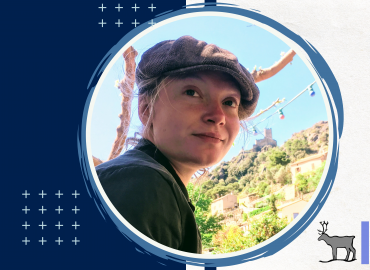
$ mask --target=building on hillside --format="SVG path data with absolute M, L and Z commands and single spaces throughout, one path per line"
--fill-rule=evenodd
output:
M 235 208 L 236 206 L 237 208 L 237 196 L 231 193 L 216 199 L 212 202 L 211 207 L 211 211 L 212 215 L 224 213 L 226 210 L 230 210 Z
M 272 138 L 272 129 L 264 129 L 264 138 L 259 140 L 256 140 L 252 150 L 255 152 L 257 152 L 261 150 L 264 146 L 269 145 L 275 147 L 277 146 L 277 141 Z
M 298 195 L 298 191 L 295 185 L 293 184 L 291 185 L 286 185 L 284 189 L 285 199 L 286 201 L 295 199 Z
M 307 205 L 307 201 L 306 201 L 299 199 L 298 200 L 291 202 L 288 203 L 277 207 L 278 213 L 278 215 L 281 219 L 282 218 L 288 217 L 287 218 L 289 222 L 296 218 L 302 211 L 305 207 Z
M 243 232 L 244 235 L 246 235 L 249 231 L 250 222 L 249 221 L 246 221 L 242 222 L 239 226 L 239 227 Z
M 294 163 L 290 164 L 291 168 L 292 178 L 293 185 L 296 179 L 296 175 L 299 173 L 303 173 L 314 170 L 320 167 L 322 163 L 326 160 L 328 151 L 323 153 L 315 154 L 299 160 Z
M 224 218 L 219 224 L 223 226 L 223 225 L 227 226 L 234 225 L 240 225 L 243 219 L 243 210 L 241 209 L 236 208 L 228 211 L 224 211 L 226 212 L 224 214 L 223 212 Z
M 254 201 L 260 197 L 255 193 L 251 193 L 253 194 L 244 195 L 246 196 L 239 198 L 239 208 L 241 208 L 246 211 L 243 212 L 247 212 L 249 209 L 254 207 Z

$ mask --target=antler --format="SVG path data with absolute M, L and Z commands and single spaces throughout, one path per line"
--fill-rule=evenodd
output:
M 318 230 L 321 234 L 325 233 L 327 230 L 327 228 L 328 222 L 322 221 L 324 222 L 320 222 L 321 225 L 323 230 L 322 231 Z M 324 225 L 326 225 L 326 228 L 324 228 Z
M 327 228 L 328 222 L 325 223 L 324 221 L 324 225 L 326 225 L 326 228 L 324 232 L 328 231 L 327 230 Z

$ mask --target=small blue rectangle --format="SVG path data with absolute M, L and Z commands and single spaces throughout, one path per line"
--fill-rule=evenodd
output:
M 362 253 L 361 260 L 361 264 L 369 264 L 369 221 L 362 221 L 361 224 L 361 249 Z

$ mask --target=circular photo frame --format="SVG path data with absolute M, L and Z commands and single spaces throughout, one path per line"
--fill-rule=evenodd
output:
M 166 14 L 155 19 L 156 25 L 144 24 L 136 28 L 124 36 L 105 56 L 96 69 L 88 85 L 89 93 L 84 110 L 82 121 L 82 127 L 80 131 L 81 148 L 79 153 L 82 169 L 86 177 L 85 181 L 92 197 L 95 201 L 98 208 L 104 217 L 108 216 L 116 225 L 122 234 L 145 250 L 145 254 L 152 255 L 186 264 L 208 267 L 217 267 L 230 266 L 273 255 L 298 237 L 313 220 L 321 209 L 325 202 L 330 192 L 336 175 L 338 162 L 339 140 L 341 136 L 343 127 L 343 105 L 338 83 L 326 62 L 310 43 L 275 21 L 255 11 L 226 6 L 206 6 L 203 8 L 183 9 Z M 324 100 L 329 124 L 330 136 L 327 161 L 323 175 L 319 186 L 310 202 L 310 206 L 305 208 L 300 217 L 288 225 L 284 230 L 264 242 L 246 250 L 219 255 L 207 254 L 193 254 L 175 250 L 160 244 L 142 234 L 132 226 L 122 217 L 109 200 L 102 187 L 94 169 L 90 144 L 90 137 L 92 108 L 96 98 L 96 92 L 101 86 L 103 80 L 107 73 L 116 61 L 118 56 L 130 46 L 144 36 L 168 23 L 188 18 L 194 18 L 203 16 L 231 18 L 247 22 L 263 28 L 283 41 L 296 51 L 312 74 Z M 96 86 L 92 84 L 99 79 Z

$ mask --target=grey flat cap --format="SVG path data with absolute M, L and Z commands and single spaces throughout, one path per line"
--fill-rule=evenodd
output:
M 155 83 L 149 84 L 144 82 L 153 78 L 171 75 L 179 75 L 199 71 L 212 70 L 224 72 L 231 75 L 235 79 L 239 85 L 242 99 L 239 111 L 239 116 L 241 120 L 250 116 L 255 110 L 259 96 L 259 90 L 254 81 L 252 76 L 238 61 L 237 57 L 232 53 L 213 44 L 207 44 L 206 42 L 198 40 L 190 36 L 183 36 L 175 40 L 167 40 L 161 42 L 144 52 L 138 65 L 135 76 L 136 82 L 139 88 L 139 94 L 142 94 L 155 88 Z

